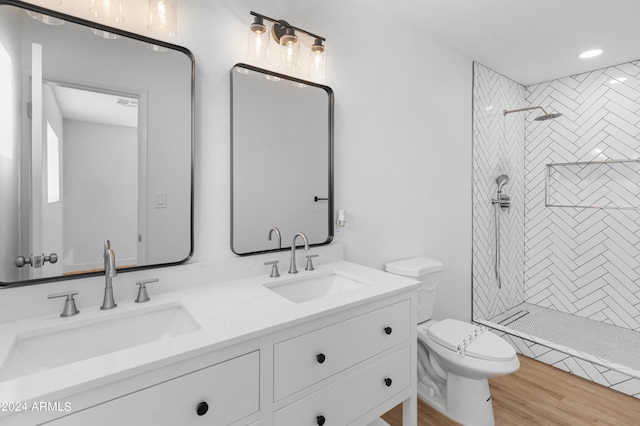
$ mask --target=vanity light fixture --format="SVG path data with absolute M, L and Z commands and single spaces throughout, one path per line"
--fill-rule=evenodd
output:
M 580 54 L 579 56 L 581 59 L 585 59 L 592 58 L 598 56 L 603 53 L 603 50 L 601 49 L 594 49 L 592 50 L 586 51 Z
M 312 78 L 320 80 L 324 80 L 326 76 L 326 50 L 323 44 L 323 40 L 319 38 L 316 38 L 314 43 L 311 48 L 309 54 L 308 71 L 308 75 Z
M 149 31 L 169 37 L 175 37 L 177 34 L 177 0 L 149 0 L 148 6 L 149 12 L 148 26 L 147 27 Z
M 122 0 L 90 0 L 91 6 L 89 10 L 91 14 L 103 22 L 119 23 L 125 20 L 122 13 Z
M 310 49 L 309 54 L 308 73 L 309 77 L 320 80 L 326 78 L 326 48 L 323 44 L 326 40 L 325 38 L 294 26 L 283 20 L 277 20 L 252 11 L 249 13 L 255 18 L 250 27 L 248 59 L 258 62 L 268 60 L 268 32 L 280 46 L 280 67 L 283 71 L 292 72 L 297 72 L 300 66 L 300 47 L 301 41 L 299 36 L 300 32 L 311 38 L 313 44 Z M 264 24 L 265 20 L 273 23 L 270 32 Z
M 264 24 L 263 18 L 260 16 L 255 16 L 254 21 L 250 26 L 248 41 L 248 60 L 258 63 L 267 63 L 268 61 L 269 33 L 267 28 Z

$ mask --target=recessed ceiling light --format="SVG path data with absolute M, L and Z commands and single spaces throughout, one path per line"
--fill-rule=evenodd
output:
M 602 54 L 603 51 L 600 49 L 596 49 L 592 50 L 586 51 L 580 54 L 579 57 L 583 59 L 595 57 L 601 54 Z

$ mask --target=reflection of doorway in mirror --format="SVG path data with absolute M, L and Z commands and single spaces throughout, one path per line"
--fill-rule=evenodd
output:
M 109 239 L 116 254 L 118 268 L 138 265 L 138 221 L 139 159 L 138 95 L 109 91 L 100 88 L 71 86 L 57 83 L 51 85 L 61 110 L 64 124 L 63 175 L 63 188 L 65 208 L 64 221 L 64 251 L 61 257 L 66 275 L 103 269 L 102 245 L 105 240 Z

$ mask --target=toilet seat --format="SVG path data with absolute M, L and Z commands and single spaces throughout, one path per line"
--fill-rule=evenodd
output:
M 503 362 L 513 360 L 516 356 L 516 351 L 508 342 L 496 335 L 488 331 L 481 331 L 480 327 L 462 321 L 451 319 L 446 319 L 429 326 L 426 330 L 419 328 L 419 334 L 422 338 L 426 337 L 430 340 L 447 349 L 457 353 L 459 345 L 464 349 L 464 355 L 470 357 L 490 361 Z M 463 340 L 471 341 L 464 347 Z

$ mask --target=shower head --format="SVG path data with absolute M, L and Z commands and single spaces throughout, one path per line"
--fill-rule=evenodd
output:
M 534 119 L 534 121 L 543 121 L 557 118 L 563 115 L 560 113 L 551 113 L 553 114 L 548 114 L 539 116 Z
M 510 113 L 525 111 L 536 109 L 541 109 L 544 114 L 535 118 L 534 121 L 543 121 L 557 118 L 563 115 L 560 113 L 553 113 L 549 114 L 543 107 L 539 106 L 533 106 L 533 107 L 511 110 L 503 110 L 503 115 L 505 116 Z
M 501 175 L 496 178 L 496 183 L 498 186 L 498 192 L 500 193 L 502 190 L 503 186 L 507 184 L 509 182 L 509 178 L 508 175 Z

